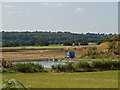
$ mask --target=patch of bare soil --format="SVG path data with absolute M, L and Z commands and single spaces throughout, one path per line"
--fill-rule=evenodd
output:
M 18 49 L 1 49 L 2 52 L 17 52 L 21 50 Z
M 98 51 L 108 52 L 108 49 L 110 45 L 110 42 L 104 42 L 100 44 L 97 48 Z
M 6 60 L 33 60 L 46 59 L 61 58 L 65 58 L 66 56 L 66 52 L 73 51 L 71 52 L 75 52 L 76 59 L 77 57 L 78 59 L 81 55 L 81 54 L 85 53 L 90 49 L 88 48 L 81 48 L 79 49 L 62 50 L 17 50 L 14 52 L 10 50 L 6 52 L 2 52 L 2 58 L 4 58 Z

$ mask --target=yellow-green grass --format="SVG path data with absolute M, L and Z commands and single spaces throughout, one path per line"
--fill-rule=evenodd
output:
M 24 46 L 10 47 L 2 47 L 2 49 L 62 49 L 67 47 L 68 46 L 60 45 L 50 45 L 48 46 Z M 90 46 L 99 46 L 95 44 L 90 44 L 88 45 L 79 45 L 79 47 Z
M 118 88 L 118 71 L 106 71 L 102 72 L 89 72 L 73 73 L 12 73 L 14 74 L 7 73 L 3 73 L 2 77 L 4 78 L 2 79 L 15 79 L 19 80 L 22 84 L 26 86 L 30 86 L 32 88 Z
M 80 45 L 80 44 L 79 42 L 79 46 L 99 46 L 95 43 L 88 43 L 88 45 Z M 74 45 L 74 44 L 73 43 L 73 45 Z
M 2 47 L 2 49 L 62 49 L 68 46 L 56 45 L 51 45 L 49 46 L 24 46 L 12 47 Z
M 88 44 L 88 46 L 99 46 L 96 44 Z M 85 46 L 84 44 L 83 46 Z M 81 46 L 82 46 L 82 45 L 81 44 Z

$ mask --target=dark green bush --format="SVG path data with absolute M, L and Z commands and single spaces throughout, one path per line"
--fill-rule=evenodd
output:
M 7 60 L 2 59 L 2 72 L 12 72 L 11 69 L 13 66 L 13 64 L 9 61 L 5 61 Z
M 54 69 L 54 72 L 73 72 L 74 70 L 73 64 L 71 63 L 67 63 L 64 65 L 60 64 L 54 65 L 51 66 L 53 72 Z
M 14 71 L 22 72 L 27 73 L 40 72 L 42 72 L 44 68 L 43 67 L 42 65 L 30 63 L 18 63 L 14 65 L 13 68 Z
M 66 63 L 66 65 L 65 65 L 61 68 L 65 68 L 62 70 L 65 70 L 67 72 L 71 72 L 75 71 L 73 65 L 73 63 Z
M 40 65 L 38 64 L 34 64 L 34 71 L 37 72 L 41 72 L 45 69 L 44 68 L 40 63 Z
M 112 68 L 110 69 L 115 70 L 120 70 L 120 61 L 112 61 Z
M 81 42 L 80 45 L 88 45 L 88 41 L 85 40 Z
M 54 59 L 54 61 L 58 61 L 58 59 Z
M 63 42 L 63 45 L 67 46 L 71 46 L 73 43 L 71 41 L 67 40 Z
M 9 61 L 7 61 L 3 59 L 2 62 L 2 66 L 5 68 L 9 68 L 13 67 L 12 63 Z
M 79 68 L 84 69 L 89 68 L 90 67 L 88 62 L 86 61 L 80 61 L 76 64 Z
M 120 69 L 120 61 L 97 61 L 92 63 L 92 67 L 95 69 L 102 70 L 116 70 Z
M 76 63 L 76 67 L 78 67 L 80 71 L 91 71 L 92 69 L 90 65 L 87 61 L 78 61 L 80 62 Z
M 57 72 L 62 72 L 62 67 L 61 69 L 62 65 L 60 64 L 56 64 L 58 65 L 52 65 L 51 67 L 52 71 Z
M 84 72 L 97 71 L 112 70 L 120 70 L 120 61 L 95 61 L 91 63 L 89 63 L 86 61 L 79 61 L 81 62 L 73 63 L 67 63 L 64 65 L 59 64 L 57 65 L 52 65 L 52 72 L 54 70 L 56 72 Z

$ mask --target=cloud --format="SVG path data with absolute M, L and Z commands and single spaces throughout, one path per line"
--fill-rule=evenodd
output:
M 76 8 L 75 11 L 77 13 L 83 12 L 85 9 L 81 8 Z
M 12 5 L 5 5 L 2 7 L 7 8 L 14 8 L 14 6 Z
M 27 13 L 29 13 L 31 12 L 31 8 L 27 8 L 26 12 L 27 10 Z
M 65 7 L 67 5 L 60 3 L 59 3 L 54 6 L 58 7 Z
M 51 5 L 48 3 L 42 3 L 41 5 L 47 7 Z
M 60 3 L 54 4 L 46 3 L 42 3 L 41 5 L 45 7 L 65 7 L 67 5 Z
M 8 11 L 8 15 L 11 16 L 11 15 L 18 16 L 23 16 L 22 12 L 16 11 Z

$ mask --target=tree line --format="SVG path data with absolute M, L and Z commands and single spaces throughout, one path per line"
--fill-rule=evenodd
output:
M 40 32 L 36 31 L 32 32 L 25 31 L 27 32 L 7 32 L 3 31 L 2 34 L 2 45 L 3 47 L 18 46 L 47 46 L 52 44 L 56 44 L 71 45 L 74 43 L 75 45 L 79 45 L 79 43 L 84 44 L 86 44 L 86 46 L 89 42 L 94 43 L 92 42 L 97 43 L 97 41 L 103 38 L 105 38 L 112 35 L 113 34 L 100 34 L 90 33 L 82 34 L 84 33 L 78 34 L 80 33 L 63 32 L 46 32 L 38 31 Z
M 43 39 L 39 39 L 37 40 L 30 40 L 27 42 L 19 40 L 7 41 L 3 41 L 2 44 L 3 47 L 10 47 L 23 46 L 46 46 L 51 45 L 49 42 L 49 41 Z M 81 42 L 80 44 L 77 42 L 74 43 L 70 41 L 63 41 L 62 43 L 58 43 L 55 45 L 60 44 L 61 44 L 65 46 L 69 46 L 76 45 L 76 46 L 83 45 L 88 45 L 88 42 L 86 41 Z

